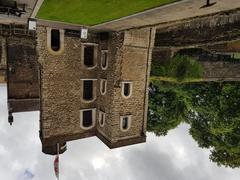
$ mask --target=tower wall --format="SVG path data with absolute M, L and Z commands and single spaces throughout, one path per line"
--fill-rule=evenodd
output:
M 110 73 L 108 77 L 108 99 L 110 103 L 107 104 L 108 114 L 106 120 L 107 121 L 105 129 L 100 129 L 99 136 L 109 147 L 117 147 L 141 142 L 145 142 L 146 138 L 145 134 L 146 132 L 146 110 L 148 101 L 147 98 L 147 89 L 151 58 L 151 49 L 153 44 L 154 34 L 150 28 L 145 28 L 147 29 L 136 30 L 113 34 L 109 48 L 109 57 L 111 62 Z M 132 83 L 132 96 L 126 99 L 121 95 L 122 88 L 122 82 L 126 81 Z M 131 115 L 131 124 L 129 129 L 125 132 L 122 131 L 120 127 L 121 125 L 120 116 Z
M 39 59 L 38 60 L 41 65 L 41 131 L 42 140 L 50 143 L 51 144 L 60 141 L 66 141 L 84 137 L 88 137 L 95 134 L 95 128 L 88 130 L 83 130 L 80 126 L 80 122 L 79 118 L 81 109 L 96 108 L 96 100 L 90 103 L 82 103 L 82 83 L 81 79 L 85 79 L 96 78 L 97 76 L 98 67 L 88 70 L 83 66 L 82 59 L 82 47 L 84 42 L 78 37 L 74 37 L 65 35 L 63 30 L 63 39 L 61 52 L 56 54 L 52 53 L 48 46 L 47 47 L 48 41 L 47 37 L 50 31 L 45 27 L 38 27 L 37 34 L 37 40 L 38 44 L 37 47 Z M 91 40 L 91 42 L 95 42 L 95 40 Z
M 112 148 L 138 143 L 146 141 L 146 123 L 148 99 L 147 101 L 149 70 L 150 72 L 151 52 L 154 36 L 151 28 L 121 32 L 114 32 L 106 34 L 90 34 L 89 38 L 86 42 L 77 37 L 69 36 L 64 30 L 60 30 L 60 42 L 59 51 L 55 52 L 50 47 L 51 43 L 49 42 L 51 29 L 44 27 L 38 27 L 37 34 L 37 42 L 38 60 L 41 66 L 41 91 L 41 107 L 40 136 L 44 147 L 51 147 L 57 143 L 61 143 L 77 139 L 96 135 L 107 145 Z M 83 63 L 83 47 L 93 44 L 96 51 L 96 67 L 87 69 Z M 82 79 L 95 79 L 94 84 L 94 92 L 97 98 L 91 102 L 82 101 L 83 87 Z M 96 112 L 94 127 L 85 130 L 80 124 L 81 118 L 80 113 L 85 109 L 90 109 L 94 108 Z M 122 97 L 122 90 L 123 82 L 132 82 L 132 95 L 128 98 Z M 131 114 L 131 119 L 128 130 L 124 131 L 121 126 L 122 119 L 119 117 Z M 107 69 L 102 68 L 103 53 L 107 51 Z M 107 81 L 106 93 L 101 93 L 101 80 Z M 101 113 L 105 113 L 105 121 L 102 126 L 99 121 Z

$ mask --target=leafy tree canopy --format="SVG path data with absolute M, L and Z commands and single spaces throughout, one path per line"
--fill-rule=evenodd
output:
M 228 166 L 234 168 L 240 166 L 240 89 L 240 83 L 206 83 L 184 84 L 174 84 L 159 82 L 156 81 L 151 83 L 150 90 L 149 113 L 148 130 L 153 132 L 157 135 L 166 135 L 168 131 L 177 127 L 182 122 L 190 123 L 191 127 L 189 131 L 192 136 L 198 143 L 201 148 L 210 148 L 211 152 L 210 159 L 220 165 Z

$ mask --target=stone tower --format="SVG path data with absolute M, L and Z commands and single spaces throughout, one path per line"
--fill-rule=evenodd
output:
M 148 98 L 148 83 L 151 58 L 151 52 L 153 44 L 155 32 L 153 29 L 149 28 L 138 30 L 131 30 L 123 32 L 103 33 L 90 33 L 87 40 L 80 39 L 79 31 L 64 29 L 58 29 L 47 27 L 38 27 L 37 34 L 37 43 L 38 61 L 40 64 L 40 124 L 40 136 L 43 146 L 43 152 L 50 154 L 54 154 L 54 149 L 57 143 L 63 144 L 68 141 L 93 136 L 99 137 L 108 147 L 113 148 L 144 142 L 146 141 L 146 129 Z

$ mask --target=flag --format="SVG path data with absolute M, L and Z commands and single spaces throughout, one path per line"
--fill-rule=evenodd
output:
M 54 163 L 54 169 L 56 177 L 59 178 L 59 156 L 58 154 L 55 158 Z

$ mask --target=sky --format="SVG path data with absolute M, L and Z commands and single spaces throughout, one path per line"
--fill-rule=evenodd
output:
M 183 124 L 177 128 L 169 132 L 167 136 L 161 137 L 157 137 L 151 133 L 147 133 L 147 142 L 143 144 L 129 146 L 112 150 L 108 149 L 99 139 L 93 137 L 70 142 L 67 144 L 68 148 L 64 154 L 60 156 L 60 180 L 155 180 L 240 180 L 240 173 L 239 169 L 234 169 L 219 167 L 214 163 L 209 160 L 210 151 L 207 149 L 201 149 L 188 133 L 189 125 Z M 6 86 L 0 84 L 0 180 L 56 180 L 53 167 L 54 156 L 45 155 L 41 151 L 41 143 L 38 136 L 39 126 L 39 112 L 21 113 L 14 114 L 15 121 L 12 127 L 7 123 L 7 97 Z

